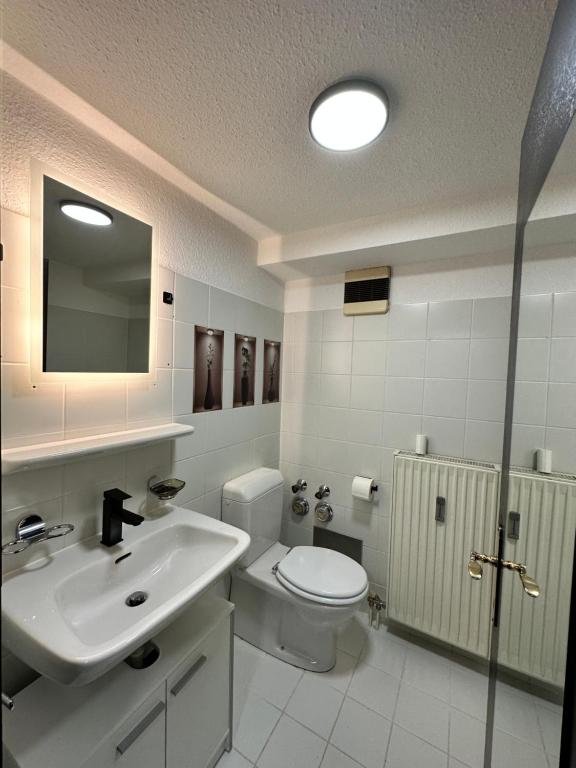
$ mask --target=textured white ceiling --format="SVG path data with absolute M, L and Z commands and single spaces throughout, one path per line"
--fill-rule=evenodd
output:
M 4 0 L 3 35 L 7 42 L 208 189 L 279 232 L 290 232 L 425 206 L 484 198 L 513 190 L 517 180 L 519 144 L 555 6 L 552 0 L 207 0 Z M 322 150 L 310 140 L 307 124 L 309 104 L 326 85 L 347 75 L 366 75 L 385 85 L 391 101 L 391 119 L 383 138 L 367 149 L 341 156 Z

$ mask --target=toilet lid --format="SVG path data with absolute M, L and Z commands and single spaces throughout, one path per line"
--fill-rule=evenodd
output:
M 363 593 L 367 586 L 367 576 L 363 567 L 349 557 L 330 549 L 310 546 L 296 546 L 278 564 L 278 574 L 283 582 L 288 588 L 292 585 L 299 590 L 319 597 L 337 599 L 353 598 Z

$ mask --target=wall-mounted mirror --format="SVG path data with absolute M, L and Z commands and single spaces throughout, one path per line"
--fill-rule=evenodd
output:
M 152 251 L 153 231 L 150 225 L 44 173 L 42 179 L 41 232 L 38 236 L 42 257 L 42 326 L 41 371 L 47 373 L 149 373 L 151 325 Z

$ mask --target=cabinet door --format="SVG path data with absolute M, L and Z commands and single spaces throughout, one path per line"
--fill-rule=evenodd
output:
M 81 764 L 83 768 L 165 768 L 165 733 L 166 719 L 165 686 L 164 683 L 106 740 L 86 762 Z
M 230 623 L 226 620 L 216 628 L 193 654 L 167 679 L 167 697 L 166 762 L 167 768 L 206 768 L 229 733 L 230 679 Z

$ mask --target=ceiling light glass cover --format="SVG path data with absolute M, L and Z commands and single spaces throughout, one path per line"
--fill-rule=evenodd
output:
M 319 95 L 310 109 L 309 124 L 310 133 L 316 142 L 325 148 L 337 151 L 349 151 L 368 145 L 382 133 L 388 120 L 388 101 L 385 92 L 377 85 L 369 81 L 355 79 L 334 84 Z
M 71 201 L 62 201 L 60 204 L 61 211 L 67 216 L 81 222 L 98 226 L 108 226 L 112 224 L 113 218 L 108 212 L 98 207 L 83 203 Z

